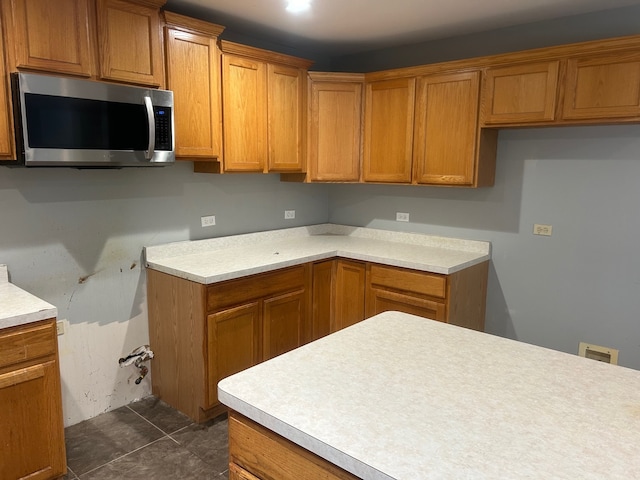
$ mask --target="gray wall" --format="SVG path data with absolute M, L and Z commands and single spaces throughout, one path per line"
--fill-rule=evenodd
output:
M 325 222 L 328 217 L 327 186 L 281 183 L 278 175 L 245 174 L 223 175 L 193 174 L 191 163 L 179 163 L 171 167 L 115 170 L 37 169 L 13 169 L 0 166 L 0 263 L 7 263 L 12 283 L 57 306 L 60 319 L 67 320 L 66 333 L 59 338 L 65 424 L 70 425 L 150 394 L 149 377 L 136 386 L 137 371 L 132 367 L 119 368 L 118 359 L 148 341 L 145 276 L 141 256 L 142 246 Z M 200 226 L 200 216 L 215 214 L 218 225 L 204 229 Z M 296 209 L 296 220 L 284 220 L 284 209 Z
M 474 190 L 373 185 L 333 185 L 330 190 L 330 222 L 386 229 L 414 231 L 446 236 L 491 241 L 493 250 L 489 281 L 486 330 L 491 333 L 571 353 L 577 353 L 579 341 L 620 349 L 620 365 L 640 369 L 640 187 L 640 125 L 506 130 L 500 132 L 495 187 Z M 552 237 L 533 236 L 533 223 L 552 224 Z M 410 212 L 411 224 L 394 222 L 396 212 Z

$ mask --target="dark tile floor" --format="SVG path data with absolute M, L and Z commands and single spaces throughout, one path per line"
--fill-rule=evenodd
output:
M 227 417 L 223 416 L 203 424 L 195 424 L 187 417 L 151 395 L 137 402 L 100 415 L 65 429 L 68 471 L 63 480 L 176 480 L 223 480 L 228 478 L 228 448 Z

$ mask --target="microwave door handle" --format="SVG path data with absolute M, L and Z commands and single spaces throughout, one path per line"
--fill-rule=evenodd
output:
M 148 149 L 145 153 L 145 158 L 150 161 L 153 157 L 155 152 L 155 121 L 152 101 L 150 96 L 144 96 L 144 102 L 146 109 L 148 121 L 148 128 L 149 138 Z

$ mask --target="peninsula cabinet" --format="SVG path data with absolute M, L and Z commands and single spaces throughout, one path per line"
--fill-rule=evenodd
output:
M 167 88 L 173 91 L 174 97 L 175 146 L 176 158 L 215 162 L 222 157 L 222 130 L 220 54 L 217 44 L 217 38 L 223 32 L 224 27 L 165 11 L 165 38 L 167 73 Z
M 309 281 L 311 265 L 306 264 L 213 284 L 208 286 L 152 270 L 147 271 L 149 306 L 149 323 L 151 347 L 155 353 L 152 378 L 152 392 L 199 423 L 224 411 L 217 398 L 217 383 L 223 378 L 311 341 L 312 334 Z
M 358 182 L 360 177 L 362 134 L 362 118 L 364 74 L 308 72 L 309 84 L 308 148 L 307 152 L 308 170 L 308 180 L 312 182 Z
M 2 0 L 2 15 L 6 40 L 7 64 L 10 72 L 22 70 L 69 75 L 155 87 L 163 87 L 162 33 L 159 20 L 159 10 L 166 0 L 58 0 L 54 2 L 43 0 Z
M 306 168 L 305 156 L 306 102 L 306 72 L 312 62 L 294 57 L 229 42 L 222 41 L 222 83 L 224 122 L 223 126 L 224 144 L 223 172 L 304 172 Z
M 61 397 L 61 390 L 55 318 L 0 330 L 0 425 L 0 479 L 32 479 L 45 480 L 57 478 L 67 473 Z

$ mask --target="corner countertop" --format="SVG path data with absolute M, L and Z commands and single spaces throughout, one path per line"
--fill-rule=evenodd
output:
M 398 312 L 385 312 L 225 379 L 217 385 L 220 402 L 359 477 L 373 480 L 440 479 L 532 479 L 567 479 L 640 478 L 640 372 Z
M 0 329 L 21 325 L 54 317 L 58 316 L 56 307 L 21 289 L 8 281 L 7 265 L 0 265 Z
M 192 241 L 145 247 L 145 264 L 149 268 L 203 284 L 210 284 L 308 262 L 337 257 L 366 261 L 442 274 L 450 274 L 490 259 L 491 250 L 489 242 L 458 239 L 414 233 L 399 232 L 331 224 L 317 225 Z

